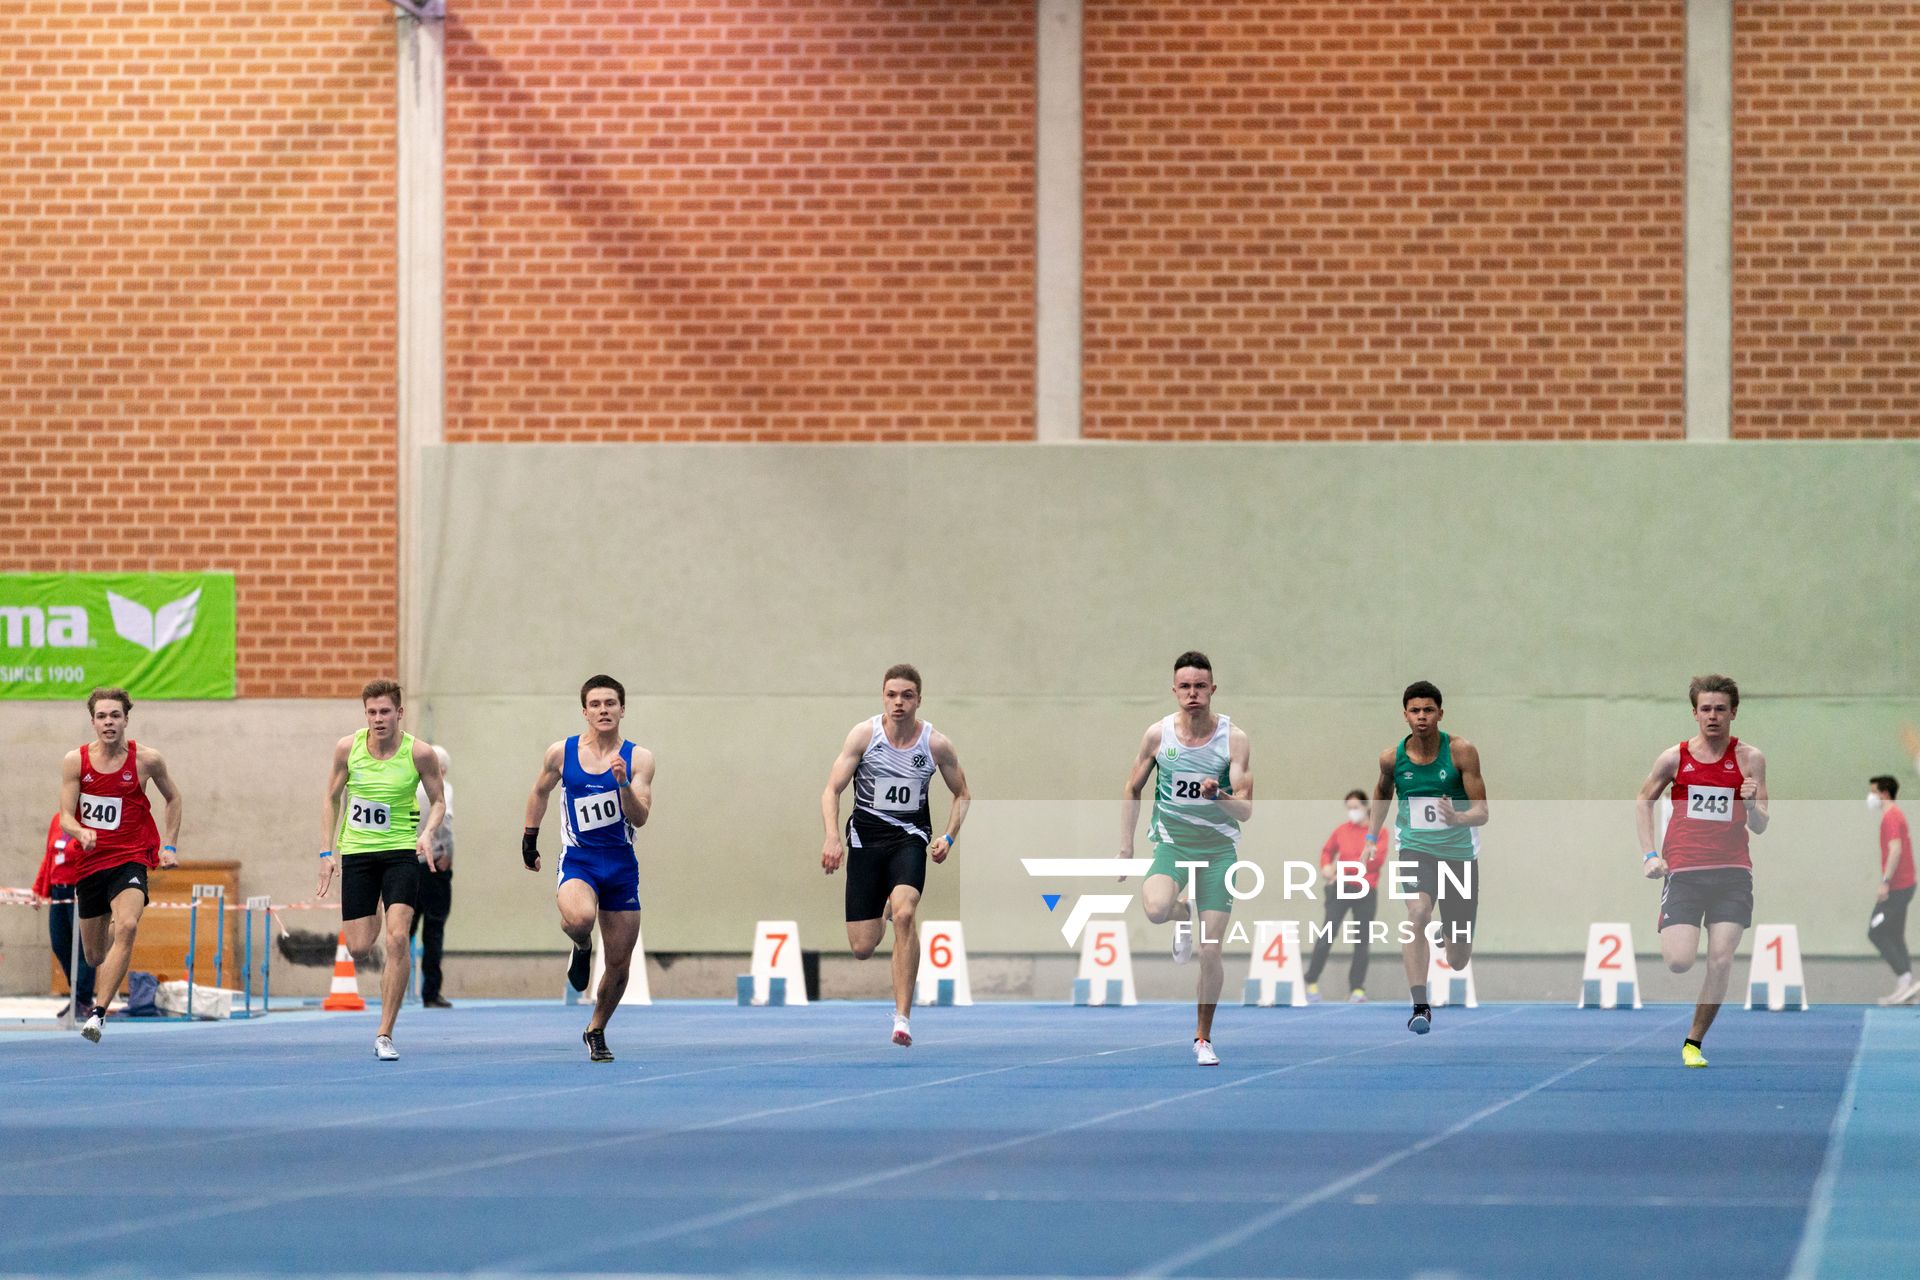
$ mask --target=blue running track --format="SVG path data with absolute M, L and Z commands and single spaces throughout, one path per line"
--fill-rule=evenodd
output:
M 256 1023 L 144 1026 L 115 1020 L 97 1047 L 70 1033 L 0 1035 L 0 1275 L 583 1273 L 870 1276 L 1551 1277 L 1844 1277 L 1913 1274 L 1920 1254 L 1920 1018 L 1911 1010 L 1824 1009 L 1798 1015 L 1725 1011 L 1707 1044 L 1711 1068 L 1683 1070 L 1678 1055 L 1689 1008 L 1600 1013 L 1526 1004 L 1439 1010 L 1435 1034 L 1416 1039 L 1390 1004 L 1219 1012 L 1219 1069 L 1193 1065 L 1190 1008 L 1087 1009 L 1018 1003 L 919 1011 L 911 1050 L 892 1047 L 885 1007 L 834 1002 L 778 1010 L 684 1001 L 621 1011 L 608 1034 L 618 1062 L 593 1066 L 578 1039 L 585 1012 L 560 1005 L 499 1002 L 403 1013 L 398 1064 L 373 1060 L 371 1015 L 280 1014 Z

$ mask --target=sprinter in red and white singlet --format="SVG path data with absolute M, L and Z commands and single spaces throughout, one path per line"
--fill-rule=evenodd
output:
M 1763 832 L 1769 821 L 1764 755 L 1730 735 L 1740 696 L 1735 682 L 1723 675 L 1707 675 L 1693 679 L 1688 692 L 1699 733 L 1660 755 L 1638 795 L 1637 822 L 1647 877 L 1664 880 L 1658 925 L 1664 958 L 1672 972 L 1685 973 L 1695 964 L 1703 922 L 1708 932 L 1708 962 L 1691 1030 L 1681 1052 L 1684 1066 L 1707 1066 L 1701 1043 L 1725 996 L 1737 947 L 1752 921 L 1753 899 L 1749 836 Z M 1673 809 L 1663 840 L 1656 846 L 1654 806 L 1670 786 Z
M 60 826 L 78 847 L 74 869 L 83 953 L 96 970 L 94 1005 L 81 1026 L 81 1035 L 96 1043 L 101 1037 L 103 1020 L 128 969 L 139 922 L 148 900 L 148 872 L 152 867 L 174 867 L 182 813 L 181 798 L 158 751 L 137 746 L 126 734 L 132 701 L 123 689 L 99 687 L 87 699 L 96 740 L 67 754 L 63 763 Z M 145 788 L 150 781 L 166 802 L 164 840 L 155 826 Z

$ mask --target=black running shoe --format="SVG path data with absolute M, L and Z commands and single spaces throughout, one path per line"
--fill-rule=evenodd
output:
M 603 1030 L 590 1028 L 583 1032 L 582 1038 L 589 1050 L 590 1062 L 612 1062 L 616 1060 L 607 1045 Z
M 578 993 L 585 993 L 590 980 L 592 955 L 591 946 L 585 948 L 577 947 L 573 949 L 567 976 L 570 986 Z
M 1418 1004 L 1413 1007 L 1413 1012 L 1407 1023 L 1408 1029 L 1417 1035 L 1426 1035 L 1431 1030 L 1432 1020 L 1431 1007 L 1427 1004 Z

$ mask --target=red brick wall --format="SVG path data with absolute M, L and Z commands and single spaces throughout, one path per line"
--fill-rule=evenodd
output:
M 1682 434 L 1684 2 L 1676 0 L 1609 3 L 1251 4 L 1115 3 L 1088 5 L 1085 28 L 1086 194 L 1085 413 L 1088 436 L 1137 439 L 1378 439 L 1673 438 Z
M 0 539 L 0 564 L 11 571 L 233 569 L 238 577 L 239 691 L 244 696 L 336 696 L 394 665 L 393 26 L 369 0 L 322 0 L 267 9 L 196 0 L 84 6 L 64 0 L 8 0 L 0 9 Z
M 1822 0 L 1735 6 L 1733 429 L 1737 436 L 1920 436 L 1920 199 L 1920 8 L 1910 0 Z
M 1017 440 L 1033 436 L 1032 334 L 1034 25 L 1032 4 L 998 0 L 673 0 L 535 5 L 516 0 L 462 0 L 448 31 L 448 439 L 458 442 L 602 440 Z

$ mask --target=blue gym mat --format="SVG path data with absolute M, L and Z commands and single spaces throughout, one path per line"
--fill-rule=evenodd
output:
M 1221 1010 L 1215 1036 L 1224 1066 L 1193 1065 L 1190 1005 L 1109 1009 L 1006 1003 L 918 1011 L 912 1049 L 891 1046 L 884 1006 L 833 1002 L 777 1010 L 683 1001 L 621 1011 L 608 1033 L 617 1063 L 590 1065 L 578 1037 L 586 1012 L 553 1001 L 404 1011 L 398 1064 L 372 1058 L 373 1015 L 280 1014 L 252 1023 L 144 1026 L 116 1019 L 97 1047 L 71 1033 L 0 1036 L 0 1273 L 392 1273 L 469 1272 L 963 1276 L 1578 1277 L 1853 1277 L 1911 1271 L 1919 1169 L 1920 1021 L 1912 1010 L 1724 1011 L 1708 1042 L 1709 1070 L 1678 1064 L 1690 1008 L 1603 1012 L 1523 1004 L 1439 1010 L 1434 1035 L 1412 1037 L 1398 1005 Z

